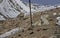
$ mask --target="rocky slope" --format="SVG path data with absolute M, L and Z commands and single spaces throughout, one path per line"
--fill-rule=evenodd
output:
M 26 14 L 25 15 L 29 14 L 29 5 L 28 7 L 29 3 L 28 5 L 24 4 L 25 3 L 20 0 L 16 1 L 18 0 L 0 0 L 0 20 L 4 20 L 8 18 L 14 18 L 22 12 Z M 32 12 L 43 11 L 53 9 L 57 7 L 53 6 L 37 6 L 33 4 L 32 5 L 32 10 L 31 8 Z
M 22 1 L 18 0 L 19 1 L 15 0 L 1 0 L 0 3 L 0 16 L 2 19 L 0 20 L 3 20 L 5 18 L 14 18 L 19 14 L 21 13 L 19 12 L 24 12 L 25 13 L 29 12 L 29 7 L 25 5 Z M 31 10 L 34 11 L 34 9 Z

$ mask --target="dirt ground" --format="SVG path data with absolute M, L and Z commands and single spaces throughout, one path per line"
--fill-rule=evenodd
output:
M 46 10 L 46 11 L 34 13 L 32 17 L 33 18 L 32 21 L 33 19 L 33 24 L 37 22 L 39 23 L 35 25 L 32 26 L 34 27 L 31 27 L 30 20 L 29 16 L 28 16 L 24 18 L 23 17 L 21 21 L 19 18 L 21 17 L 18 17 L 14 19 L 8 19 L 4 21 L 0 21 L 0 35 L 6 32 L 11 30 L 12 29 L 17 27 L 21 27 L 25 28 L 23 32 L 19 32 L 13 35 L 6 37 L 4 38 L 53 38 L 55 36 L 56 26 L 56 18 L 57 16 L 54 16 L 53 13 L 57 13 L 57 15 L 60 13 L 60 8 L 55 8 L 57 9 Z M 37 25 L 41 22 L 38 21 L 41 21 L 40 18 L 41 15 L 44 15 L 44 14 L 48 14 L 49 16 L 50 17 L 46 19 L 50 22 L 49 23 L 48 25 Z M 42 13 L 43 14 L 41 14 L 41 13 Z

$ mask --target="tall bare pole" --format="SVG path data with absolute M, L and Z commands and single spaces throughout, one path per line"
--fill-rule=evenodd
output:
M 30 15 L 31 27 L 32 25 L 32 18 L 31 7 L 31 0 L 29 0 L 29 5 L 30 11 Z

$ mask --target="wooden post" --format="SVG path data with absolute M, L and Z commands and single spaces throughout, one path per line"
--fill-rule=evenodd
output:
M 31 27 L 32 25 L 32 18 L 31 7 L 31 0 L 29 0 L 29 5 L 30 11 L 30 15 Z

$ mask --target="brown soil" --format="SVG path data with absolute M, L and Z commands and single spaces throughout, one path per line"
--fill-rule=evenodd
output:
M 20 33 L 19 31 L 19 32 L 13 35 L 9 36 L 5 38 L 49 38 L 50 36 L 54 35 L 54 33 L 56 29 L 56 27 L 55 28 L 56 16 L 54 16 L 52 15 L 53 13 L 57 13 L 57 14 L 60 13 L 60 8 L 58 8 L 58 9 L 56 8 L 56 9 L 49 10 L 47 11 L 47 10 L 43 12 L 37 12 L 37 13 L 34 13 L 32 21 L 33 20 L 33 23 L 34 23 L 40 20 L 41 13 L 42 13 L 43 16 L 45 13 L 49 15 L 48 21 L 49 20 L 49 25 L 44 25 L 44 26 L 42 25 L 42 26 L 38 26 L 38 25 L 34 26 L 33 28 L 30 28 L 30 19 L 29 16 L 28 16 L 22 19 L 22 20 L 19 19 L 19 17 L 14 19 L 8 19 L 4 21 L 0 21 L 0 35 L 14 28 L 16 28 L 16 27 L 22 27 L 26 29 L 24 30 L 25 31 Z M 47 13 L 46 12 L 47 12 Z M 29 28 L 30 28 L 30 29 Z M 29 30 L 28 30 L 29 29 Z

